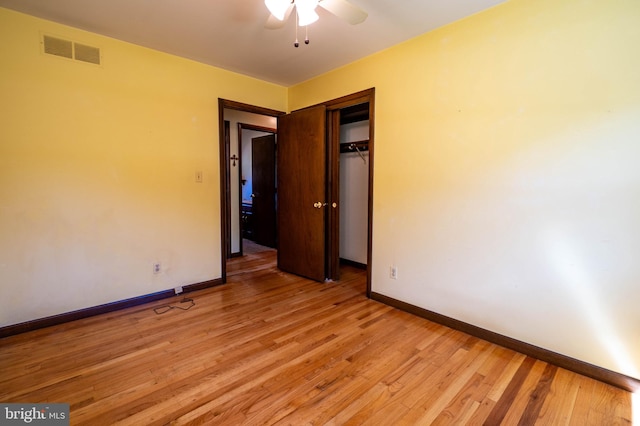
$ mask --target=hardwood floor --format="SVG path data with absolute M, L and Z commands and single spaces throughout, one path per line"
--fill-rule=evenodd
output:
M 196 304 L 188 310 L 172 309 L 157 315 L 153 310 L 168 303 L 186 309 L 191 304 L 179 297 L 31 332 L 0 340 L 0 402 L 68 402 L 71 406 L 71 424 L 104 425 L 118 423 L 124 425 L 196 424 L 303 424 L 414 425 L 414 424 L 595 425 L 631 424 L 631 394 L 397 310 L 366 298 L 364 271 L 347 267 L 343 269 L 341 282 L 319 284 L 274 269 L 275 250 L 252 254 L 236 259 L 228 265 L 229 284 L 187 294 Z

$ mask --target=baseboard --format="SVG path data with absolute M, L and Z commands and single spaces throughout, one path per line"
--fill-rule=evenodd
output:
M 165 290 L 159 292 L 118 301 L 74 311 L 38 319 L 3 327 L 0 328 L 0 338 L 6 337 L 59 324 L 123 309 L 159 300 L 175 296 L 175 290 Z M 217 279 L 183 286 L 183 293 L 186 293 L 223 284 L 222 279 Z
M 351 266 L 360 269 L 364 270 L 368 269 L 366 264 L 347 259 L 341 258 L 339 259 L 340 263 L 341 264 Z
M 211 280 L 199 283 L 192 284 L 184 286 L 183 287 L 183 292 L 190 292 L 204 289 L 217 286 L 224 284 L 221 278 L 213 280 Z
M 521 353 L 568 370 L 617 387 L 630 392 L 640 392 L 640 380 L 560 354 L 475 326 L 407 303 L 372 291 L 371 298 L 375 300 L 404 311 L 451 328 L 461 331 L 473 336 Z

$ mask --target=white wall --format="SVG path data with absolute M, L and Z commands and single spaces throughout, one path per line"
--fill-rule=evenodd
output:
M 361 153 L 365 160 L 356 152 L 340 154 L 340 204 L 339 208 L 340 224 L 340 240 L 339 251 L 340 257 L 349 260 L 367 265 L 368 198 L 369 182 L 369 154 L 367 150 Z M 340 127 L 340 143 L 345 143 L 365 140 L 369 140 L 369 120 L 346 124 Z

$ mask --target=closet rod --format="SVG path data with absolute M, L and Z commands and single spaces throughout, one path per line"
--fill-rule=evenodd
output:
M 346 143 L 340 143 L 340 153 L 356 152 L 359 151 L 361 152 L 370 150 L 368 146 L 370 140 L 361 140 L 363 141 L 358 141 Z

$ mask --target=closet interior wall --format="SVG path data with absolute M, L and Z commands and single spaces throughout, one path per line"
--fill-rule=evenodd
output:
M 340 125 L 340 143 L 342 147 L 340 157 L 340 209 L 339 213 L 340 219 L 340 243 L 339 248 L 340 258 L 363 265 L 367 265 L 368 188 L 369 176 L 369 159 L 368 150 L 361 147 L 357 149 L 343 149 L 353 142 L 367 141 L 369 137 L 369 119 Z

